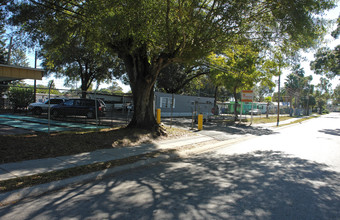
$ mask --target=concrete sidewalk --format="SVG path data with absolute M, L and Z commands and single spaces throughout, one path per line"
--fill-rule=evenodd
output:
M 252 134 L 247 134 L 237 135 L 224 133 L 223 135 L 228 137 L 220 140 L 220 136 L 223 131 L 209 133 L 200 132 L 195 135 L 181 138 L 162 141 L 131 147 L 104 149 L 74 155 L 51 158 L 24 161 L 14 163 L 0 164 L 0 181 L 7 180 L 60 170 L 102 162 L 112 161 L 154 152 L 160 152 L 166 150 L 173 150 L 174 153 L 160 153 L 157 157 L 145 158 L 133 163 L 83 175 L 62 180 L 11 191 L 10 192 L 0 193 L 0 204 L 7 204 L 25 198 L 33 196 L 38 196 L 49 191 L 56 190 L 74 184 L 91 181 L 109 176 L 121 171 L 162 161 L 169 159 L 194 153 L 199 153 L 230 145 L 234 143 L 254 137 Z M 268 125 L 261 125 L 273 131 L 279 129 Z M 289 123 L 293 120 L 279 122 L 280 124 Z M 262 127 L 259 124 L 255 127 Z
M 139 146 L 119 148 L 104 149 L 73 155 L 33 160 L 12 163 L 0 164 L 0 181 L 21 177 L 33 175 L 71 168 L 79 166 L 120 159 L 160 150 L 169 149 L 175 149 L 184 146 L 213 140 L 213 138 L 201 135 L 197 135 L 173 140 L 167 140 L 152 144 L 144 144 Z
M 25 198 L 38 196 L 48 192 L 60 189 L 69 186 L 101 179 L 113 175 L 118 172 L 135 168 L 184 156 L 194 153 L 199 153 L 222 147 L 240 141 L 240 138 L 235 138 L 225 141 L 218 141 L 211 137 L 198 134 L 197 135 L 176 139 L 163 141 L 152 144 L 146 144 L 138 146 L 110 149 L 104 149 L 91 152 L 74 155 L 52 158 L 25 161 L 14 163 L 0 164 L 0 181 L 12 179 L 19 177 L 24 177 L 37 174 L 47 173 L 52 171 L 61 170 L 74 167 L 102 162 L 122 159 L 143 154 L 165 150 L 173 150 L 173 153 L 160 153 L 155 156 L 142 158 L 136 162 L 108 169 L 70 178 L 25 188 L 2 193 L 0 193 L 0 206 L 9 204 Z M 250 137 L 244 137 L 245 140 Z

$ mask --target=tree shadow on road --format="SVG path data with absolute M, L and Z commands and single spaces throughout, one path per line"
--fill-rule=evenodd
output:
M 279 151 L 258 151 L 247 154 L 231 155 L 223 155 L 212 153 L 161 164 L 147 168 L 140 168 L 102 181 L 67 189 L 56 194 L 46 195 L 43 200 L 35 201 L 28 219 L 61 217 L 81 219 L 90 218 L 125 219 L 337 219 L 340 215 L 340 177 L 339 173 L 329 170 L 326 165 L 291 156 Z M 25 207 L 10 206 L 0 211 L 6 217 L 17 216 Z M 12 215 L 5 215 L 10 211 Z
M 322 129 L 324 130 L 319 130 L 319 132 L 323 132 L 323 133 L 331 135 L 340 136 L 340 129 Z

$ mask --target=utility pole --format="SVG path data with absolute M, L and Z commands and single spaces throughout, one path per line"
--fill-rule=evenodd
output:
M 309 98 L 310 86 L 308 85 L 307 99 L 307 116 L 309 116 Z
M 36 102 L 36 78 L 34 81 L 34 102 Z M 37 51 L 35 51 L 35 63 L 34 68 L 37 68 Z
M 279 126 L 279 121 L 280 107 L 280 81 L 281 71 L 279 66 L 279 71 L 278 86 L 278 105 L 277 110 L 278 108 L 277 115 L 277 126 Z

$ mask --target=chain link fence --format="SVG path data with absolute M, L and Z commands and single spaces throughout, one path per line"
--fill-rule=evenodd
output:
M 28 122 L 32 125 L 32 129 L 39 126 L 43 127 L 48 126 L 48 133 L 51 127 L 61 127 L 56 130 L 63 130 L 84 129 L 91 128 L 89 129 L 116 127 L 127 125 L 131 120 L 133 113 L 132 95 L 120 93 L 114 94 L 105 94 L 94 91 L 69 90 L 53 88 L 37 88 L 21 86 L 0 85 L 0 125 L 13 126 L 18 128 L 31 129 L 27 126 Z M 22 121 L 22 126 L 19 125 Z

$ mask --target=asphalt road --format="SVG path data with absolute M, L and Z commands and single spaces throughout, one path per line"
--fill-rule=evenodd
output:
M 123 173 L 104 180 L 69 188 L 42 196 L 38 198 L 24 200 L 12 205 L 0 208 L 0 219 L 159 219 L 336 219 L 340 219 L 340 114 L 334 113 L 296 125 L 259 135 L 246 141 L 211 152 L 135 170 Z

